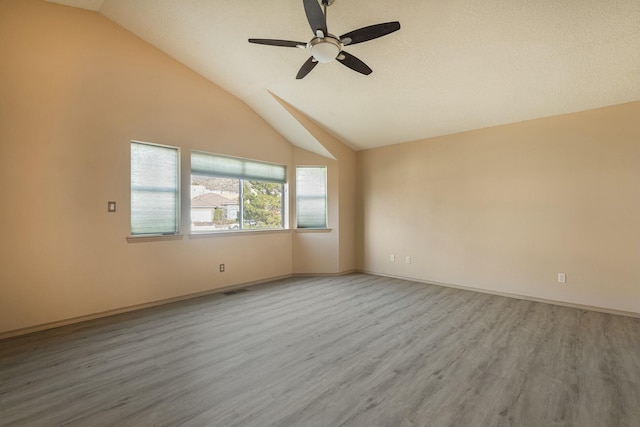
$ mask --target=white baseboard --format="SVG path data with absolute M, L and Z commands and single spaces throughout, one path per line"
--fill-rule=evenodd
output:
M 629 317 L 640 318 L 640 313 L 612 309 L 533 297 L 464 286 L 423 280 L 410 277 L 391 275 L 370 271 L 354 269 L 336 273 L 297 273 L 237 284 L 209 290 L 161 300 L 106 311 L 38 325 L 0 333 L 0 340 L 82 322 L 153 307 L 213 294 L 225 292 L 236 289 L 258 285 L 294 277 L 336 277 L 356 273 L 370 274 L 370 275 L 393 278 L 433 285 L 482 293 L 544 303 Z
M 0 340 L 41 331 L 83 322 L 139 310 L 158 306 L 195 298 L 212 294 L 221 293 L 236 289 L 258 285 L 278 280 L 286 279 L 292 277 L 292 275 L 285 275 L 275 277 L 217 288 L 195 293 L 155 301 L 147 303 L 139 304 L 92 314 L 62 320 L 4 332 L 0 333 Z
M 493 295 L 506 297 L 524 300 L 544 303 L 566 307 L 586 310 L 636 318 L 640 318 L 640 313 L 626 311 L 586 305 L 534 297 L 490 290 L 459 285 L 424 280 L 411 277 L 398 276 L 364 270 L 357 270 L 358 272 L 377 276 L 393 278 L 432 285 L 476 292 Z
M 359 272 L 358 270 L 353 269 L 351 270 L 347 270 L 342 272 L 332 273 L 295 273 L 290 276 L 292 277 L 337 277 L 346 275 Z

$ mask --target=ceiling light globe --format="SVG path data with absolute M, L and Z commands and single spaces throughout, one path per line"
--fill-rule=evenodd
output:
M 318 62 L 323 63 L 327 63 L 333 61 L 337 57 L 341 50 L 340 42 L 329 37 L 321 39 L 315 39 L 311 44 L 311 54 Z

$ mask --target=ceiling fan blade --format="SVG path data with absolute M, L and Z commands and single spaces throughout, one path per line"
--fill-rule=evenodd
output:
M 318 30 L 322 31 L 323 37 L 328 34 L 326 22 L 326 18 L 318 1 L 319 0 L 303 0 L 304 7 L 307 18 L 313 32 L 316 36 Z
M 307 43 L 301 42 L 284 40 L 270 39 L 252 39 L 247 39 L 251 43 L 275 46 L 290 47 L 296 47 L 305 48 Z
M 349 68 L 362 74 L 367 75 L 372 74 L 372 69 L 367 66 L 364 62 L 352 55 L 344 51 L 342 51 L 338 57 L 338 61 Z
M 400 29 L 400 24 L 397 20 L 392 22 L 383 23 L 365 27 L 352 31 L 341 36 L 340 39 L 345 46 L 360 43 L 384 36 Z
M 301 79 L 303 78 L 313 70 L 318 63 L 313 57 L 310 57 L 303 65 L 300 69 L 296 77 L 296 79 Z

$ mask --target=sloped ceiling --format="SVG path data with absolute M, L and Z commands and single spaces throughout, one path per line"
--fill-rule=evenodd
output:
M 292 143 L 317 152 L 324 151 L 302 127 L 273 97 L 271 93 L 287 102 L 354 149 L 359 150 L 498 125 L 640 100 L 640 2 L 636 0 L 447 0 L 337 0 L 328 10 L 328 30 L 336 36 L 370 24 L 399 20 L 403 29 L 390 35 L 344 49 L 367 63 L 375 72 L 365 77 L 335 62 L 319 65 L 303 80 L 295 80 L 295 74 L 310 54 L 300 49 L 264 46 L 247 43 L 248 37 L 308 41 L 312 37 L 301 0 L 58 0 L 54 2 L 95 10 L 242 99 Z

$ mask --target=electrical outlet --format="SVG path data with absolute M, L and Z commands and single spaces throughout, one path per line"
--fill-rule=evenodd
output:
M 221 272 L 225 272 L 225 264 L 220 264 L 219 267 L 219 271 Z
M 407 256 L 405 260 L 406 264 L 411 264 L 411 257 L 409 256 Z
M 558 273 L 558 275 L 557 279 L 559 283 L 566 283 L 566 274 L 564 273 Z
M 110 213 L 116 212 L 116 202 L 114 201 L 109 201 L 108 204 L 108 212 L 112 212 Z
M 391 254 L 390 256 L 390 260 L 391 262 L 395 262 L 395 255 Z

